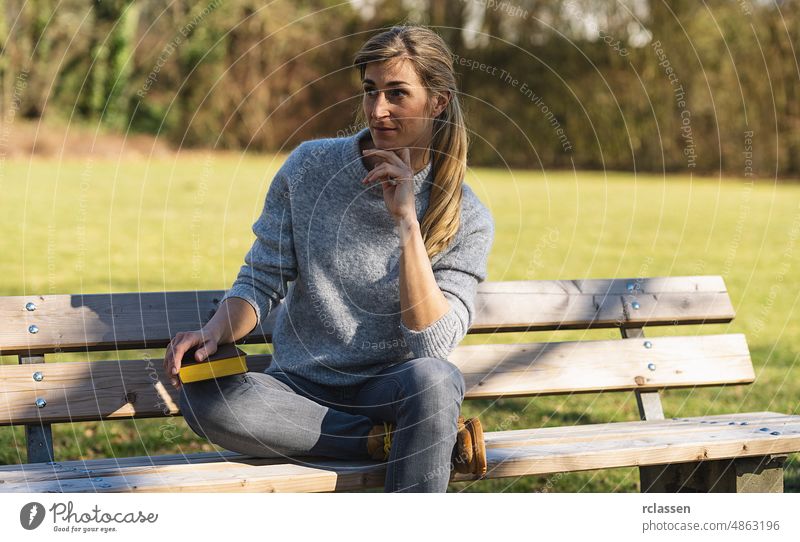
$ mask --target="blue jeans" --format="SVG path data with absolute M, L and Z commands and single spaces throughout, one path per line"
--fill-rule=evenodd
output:
M 368 459 L 366 437 L 374 425 L 386 421 L 395 424 L 384 487 L 386 492 L 446 492 L 451 472 L 451 455 L 456 442 L 457 422 L 465 388 L 464 377 L 454 363 L 436 358 L 416 358 L 388 367 L 358 387 L 331 387 L 318 385 L 295 375 L 279 372 L 271 374 L 252 372 L 210 380 L 183 384 L 180 391 L 180 409 L 187 423 L 195 433 L 228 450 L 257 457 L 274 457 L 319 455 L 338 459 L 359 460 Z

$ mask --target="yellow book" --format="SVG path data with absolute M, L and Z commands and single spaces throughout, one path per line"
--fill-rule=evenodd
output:
M 217 351 L 202 362 L 197 362 L 194 357 L 197 347 L 192 348 L 183 357 L 179 371 L 179 375 L 181 382 L 187 383 L 218 378 L 247 372 L 246 353 L 238 348 L 232 342 L 224 345 L 219 345 Z

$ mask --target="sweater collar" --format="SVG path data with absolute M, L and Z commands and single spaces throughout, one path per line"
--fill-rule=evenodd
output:
M 364 127 L 360 131 L 353 135 L 346 138 L 343 146 L 344 164 L 344 168 L 350 178 L 354 179 L 354 182 L 359 183 L 370 172 L 363 163 L 359 141 L 365 137 L 369 137 L 370 132 L 369 127 Z M 413 177 L 414 187 L 414 193 L 418 194 L 430 188 L 432 181 L 432 163 L 430 160 L 424 168 L 415 173 Z M 365 190 L 382 196 L 382 189 L 379 183 Z

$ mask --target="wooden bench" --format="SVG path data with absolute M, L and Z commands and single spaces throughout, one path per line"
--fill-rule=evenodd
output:
M 740 334 L 696 335 L 644 338 L 644 326 L 731 322 L 735 314 L 721 276 L 601 280 L 488 282 L 480 285 L 476 305 L 477 313 L 470 334 L 567 329 L 620 328 L 622 339 L 516 344 L 460 345 L 449 358 L 462 369 L 468 386 L 467 399 L 616 391 L 636 394 L 641 420 L 636 421 L 487 432 L 486 439 L 489 462 L 488 478 L 515 477 L 638 465 L 642 491 L 783 491 L 783 459 L 800 449 L 800 417 L 771 412 L 733 413 L 665 420 L 659 397 L 660 389 L 753 383 L 755 377 L 745 337 Z M 341 491 L 383 486 L 385 464 L 368 461 L 341 461 L 319 458 L 264 459 L 226 452 L 61 461 L 52 449 L 51 423 L 178 416 L 177 393 L 162 373 L 161 359 L 46 363 L 46 354 L 56 352 L 163 348 L 177 331 L 197 329 L 212 316 L 223 293 L 219 291 L 0 297 L 0 353 L 19 355 L 19 364 L 0 366 L 0 425 L 25 425 L 28 464 L 0 466 L 0 491 L 44 492 L 265 491 Z M 240 343 L 268 343 L 278 306 L 263 326 L 264 333 L 253 333 Z M 250 371 L 263 371 L 270 361 L 270 355 L 252 355 L 247 358 Z M 453 473 L 452 480 L 470 480 L 469 476 Z

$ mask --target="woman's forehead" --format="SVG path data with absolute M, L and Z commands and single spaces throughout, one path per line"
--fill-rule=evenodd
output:
M 380 61 L 370 62 L 366 68 L 364 78 L 373 80 L 377 83 L 403 82 L 412 86 L 418 84 L 419 80 L 411 62 L 406 58 L 397 58 Z

